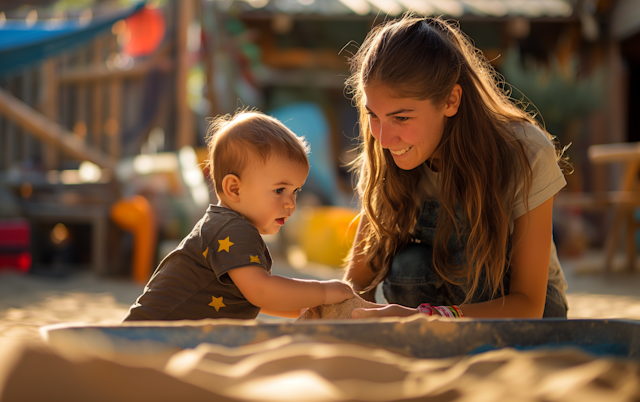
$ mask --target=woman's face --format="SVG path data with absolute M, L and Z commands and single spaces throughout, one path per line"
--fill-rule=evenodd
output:
M 442 138 L 446 120 L 457 112 L 461 94 L 461 87 L 457 84 L 446 103 L 440 106 L 434 105 L 431 100 L 419 100 L 412 98 L 399 98 L 386 85 L 374 82 L 364 88 L 365 97 L 364 104 L 369 114 L 369 123 L 372 136 L 385 148 L 389 150 L 397 166 L 404 170 L 410 170 L 419 166 L 427 160 L 431 158 L 433 165 L 438 167 L 439 155 L 434 153 Z

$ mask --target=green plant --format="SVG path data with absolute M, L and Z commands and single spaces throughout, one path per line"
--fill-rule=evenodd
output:
M 590 112 L 599 108 L 604 104 L 604 74 L 602 70 L 596 70 L 586 77 L 579 76 L 577 59 L 573 58 L 566 66 L 562 66 L 557 57 L 551 55 L 548 66 L 527 58 L 522 64 L 520 52 L 517 48 L 512 48 L 505 55 L 500 70 L 506 81 L 505 88 L 509 93 L 513 100 L 543 123 L 546 129 L 564 144 L 577 138 L 566 138 L 570 125 Z

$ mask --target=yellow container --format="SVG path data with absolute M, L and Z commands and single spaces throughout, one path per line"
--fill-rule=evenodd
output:
M 321 207 L 306 207 L 301 210 L 298 243 L 306 254 L 307 260 L 336 267 L 341 267 L 352 246 L 358 226 L 357 211 L 342 207 L 323 206 Z

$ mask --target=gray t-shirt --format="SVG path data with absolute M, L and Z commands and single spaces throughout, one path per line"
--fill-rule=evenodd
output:
M 550 198 L 554 196 L 567 184 L 562 172 L 557 163 L 555 147 L 544 133 L 537 127 L 529 123 L 513 123 L 512 126 L 515 137 L 522 140 L 532 169 L 532 183 L 528 199 L 528 209 L 532 210 Z M 568 287 L 559 262 L 555 245 L 552 238 L 549 266 L 549 284 L 557 289 L 566 301 L 565 291 Z M 422 200 L 431 199 L 439 200 L 438 182 L 439 178 L 439 173 L 433 171 L 424 164 L 419 187 L 422 192 Z M 510 228 L 512 232 L 515 220 L 526 213 L 523 191 L 523 182 L 517 182 L 516 188 L 514 209 L 510 221 Z
M 272 260 L 269 251 L 256 227 L 238 213 L 227 208 L 210 205 L 204 216 L 194 227 L 191 233 L 185 237 L 177 248 L 164 258 L 145 287 L 144 292 L 131 307 L 125 321 L 144 320 L 169 320 L 219 318 L 253 319 L 258 315 L 260 308 L 250 303 L 235 285 L 227 273 L 232 269 L 250 266 L 259 266 L 271 273 Z

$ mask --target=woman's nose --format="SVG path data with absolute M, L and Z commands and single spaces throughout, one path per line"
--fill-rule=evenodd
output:
M 394 144 L 397 140 L 396 136 L 392 129 L 389 125 L 385 124 L 379 124 L 377 128 L 378 128 L 377 138 L 383 148 L 388 148 Z

